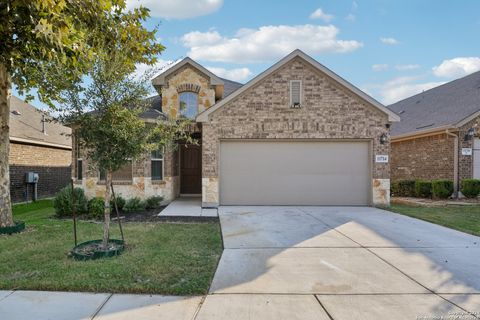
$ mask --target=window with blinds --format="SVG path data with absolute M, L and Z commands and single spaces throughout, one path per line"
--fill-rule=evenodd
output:
M 159 150 L 153 151 L 151 153 L 151 179 L 154 180 L 163 180 L 163 149 Z
M 123 182 L 132 181 L 133 178 L 132 161 L 128 161 L 127 163 L 118 170 L 113 172 L 112 175 L 112 181 L 118 181 Z M 105 174 L 106 174 L 105 170 L 100 169 L 102 170 L 99 170 L 99 180 L 101 181 L 105 181 Z
M 82 180 L 83 178 L 83 153 L 81 144 L 79 139 L 77 135 L 74 135 L 73 138 L 74 142 L 75 154 L 76 163 L 75 164 L 76 168 L 75 169 L 76 173 L 75 175 L 77 180 Z
M 301 80 L 291 80 L 290 83 L 290 106 L 293 108 L 299 108 L 301 105 L 301 88 L 302 84 Z

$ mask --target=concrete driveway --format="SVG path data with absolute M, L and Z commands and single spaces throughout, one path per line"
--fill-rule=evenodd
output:
M 197 315 L 196 320 L 218 319 L 436 319 L 440 316 L 448 316 L 452 319 L 477 319 L 480 315 L 480 238 L 432 224 L 374 208 L 360 207 L 221 207 L 219 211 L 225 248 L 210 290 Z

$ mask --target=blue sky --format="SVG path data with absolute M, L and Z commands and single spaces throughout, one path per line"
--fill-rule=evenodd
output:
M 141 4 L 151 9 L 152 18 L 146 23 L 151 27 L 159 24 L 158 38 L 166 46 L 157 67 L 184 57 L 188 55 L 221 76 L 242 82 L 246 82 L 296 48 L 301 49 L 338 74 L 385 104 L 389 104 L 432 87 L 480 70 L 480 0 L 447 1 L 443 0 L 404 0 L 400 1 L 374 0 L 355 0 L 323 1 L 294 0 L 127 0 L 129 8 Z

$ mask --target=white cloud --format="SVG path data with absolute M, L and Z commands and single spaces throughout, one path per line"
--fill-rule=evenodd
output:
M 334 19 L 334 16 L 330 14 L 325 13 L 321 8 L 317 8 L 310 16 L 310 19 L 318 19 L 322 20 L 326 22 L 329 22 Z
M 127 9 L 132 9 L 141 5 L 150 9 L 151 16 L 172 19 L 182 19 L 189 18 L 211 14 L 219 9 L 223 4 L 223 0 L 127 0 Z
M 376 64 L 372 65 L 372 70 L 377 72 L 382 71 L 384 71 L 388 69 L 388 64 Z
M 201 60 L 240 63 L 267 62 L 284 56 L 297 48 L 305 51 L 310 54 L 329 53 L 342 53 L 354 51 L 364 45 L 360 42 L 353 40 L 337 40 L 339 29 L 332 25 L 322 26 L 306 24 L 294 26 L 283 25 L 273 26 L 263 26 L 257 29 L 239 29 L 234 37 L 221 36 L 215 31 L 202 32 L 196 31 L 185 34 L 181 39 L 184 45 L 190 49 L 188 55 L 194 59 Z M 211 40 L 206 43 L 201 42 L 206 39 Z
M 252 75 L 252 73 L 249 68 L 243 67 L 245 68 L 240 68 L 228 69 L 217 67 L 209 67 L 207 66 L 206 68 L 218 76 L 231 80 L 236 81 L 243 81 L 245 80 Z
M 384 104 L 388 105 L 396 102 L 411 96 L 440 85 L 445 82 L 415 82 L 419 80 L 419 77 L 414 76 L 410 77 L 401 77 L 395 78 L 381 85 L 369 86 L 377 90 L 381 100 Z
M 404 65 L 396 65 L 395 68 L 400 71 L 404 71 L 415 70 L 421 67 L 417 64 L 406 64 Z
M 383 37 L 381 39 L 380 37 L 380 41 L 384 44 L 391 45 L 396 45 L 400 43 L 397 39 L 390 37 Z
M 209 45 L 218 43 L 222 41 L 222 36 L 216 31 L 211 31 L 205 32 L 196 31 L 185 34 L 181 39 L 184 45 L 188 47 L 195 47 Z
M 356 16 L 353 14 L 352 13 L 348 14 L 345 18 L 345 20 L 352 22 L 354 22 L 356 20 Z
M 447 78 L 461 77 L 480 70 L 480 57 L 458 57 L 449 60 L 445 60 L 439 65 L 432 68 L 434 75 L 441 77 L 449 77 Z

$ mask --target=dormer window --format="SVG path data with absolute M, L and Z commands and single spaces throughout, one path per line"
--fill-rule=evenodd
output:
M 181 115 L 189 119 L 194 119 L 196 116 L 198 112 L 198 94 L 194 92 L 181 92 L 179 95 L 180 107 L 180 111 L 179 109 L 180 115 Z
M 301 95 L 302 88 L 302 84 L 301 80 L 291 80 L 290 83 L 290 104 L 291 108 L 300 108 L 302 103 L 302 93 Z

